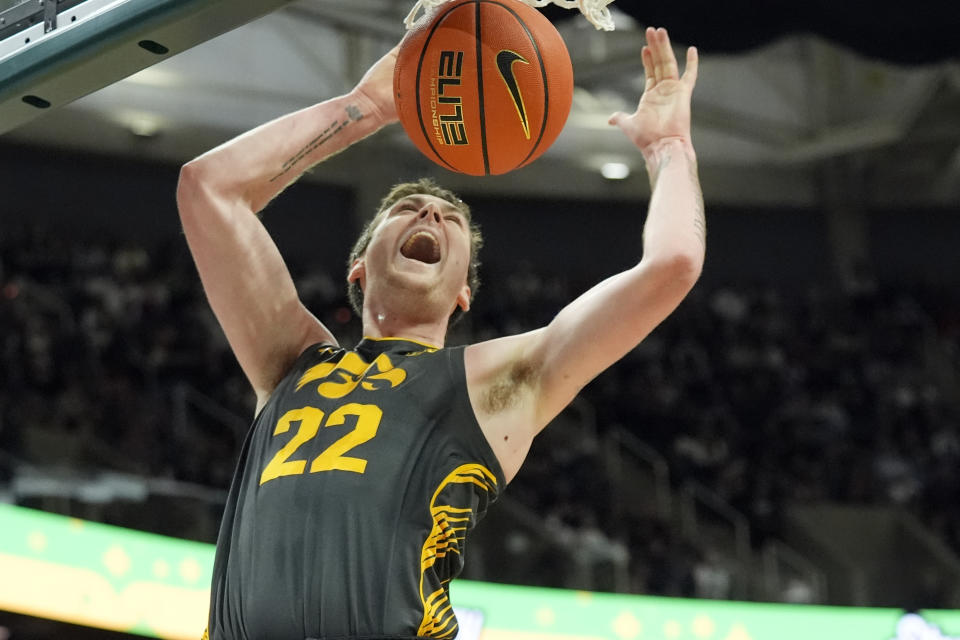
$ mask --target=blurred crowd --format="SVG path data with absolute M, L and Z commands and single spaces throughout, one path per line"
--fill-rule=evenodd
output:
M 668 522 L 650 514 L 633 517 L 612 514 L 599 444 L 608 431 L 620 429 L 648 444 L 668 461 L 672 485 L 695 479 L 747 517 L 755 545 L 778 536 L 785 504 L 822 501 L 901 506 L 911 511 L 956 550 L 960 551 L 960 512 L 952 504 L 960 489 L 960 300 L 953 291 L 897 288 L 862 278 L 848 286 L 756 284 L 699 285 L 673 316 L 618 364 L 585 388 L 579 401 L 590 410 L 591 428 L 562 427 L 571 437 L 539 440 L 508 493 L 541 518 L 559 545 L 566 545 L 585 566 L 626 567 L 624 581 L 612 588 L 667 595 L 730 596 L 729 579 L 709 546 L 679 537 Z M 253 410 L 253 397 L 207 305 L 196 272 L 179 237 L 158 251 L 124 244 L 78 244 L 33 227 L 4 233 L 0 255 L 0 482 L 9 481 L 18 465 L 114 470 L 220 488 L 228 486 L 243 434 Z M 452 333 L 452 343 L 479 340 L 542 326 L 589 282 L 522 264 L 486 271 L 474 310 Z M 360 338 L 360 326 L 346 302 L 340 274 L 319 274 L 290 266 L 305 302 L 348 345 Z M 804 601 L 803 585 L 795 585 L 794 599 Z M 520 537 L 509 542 L 520 550 L 529 542 Z M 577 585 L 568 575 L 562 586 Z
M 693 479 L 748 518 L 754 548 L 782 534 L 786 505 L 830 502 L 901 507 L 914 514 L 955 551 L 960 551 L 960 513 L 955 503 L 960 491 L 960 296 L 949 289 L 884 286 L 863 273 L 846 286 L 809 284 L 801 288 L 773 284 L 739 283 L 726 286 L 699 286 L 675 313 L 624 359 L 585 388 L 580 397 L 593 406 L 598 431 L 620 428 L 638 437 L 668 459 L 672 484 L 676 488 Z M 523 470 L 512 488 L 543 502 L 536 509 L 591 531 L 599 519 L 600 530 L 617 535 L 604 548 L 625 547 L 631 560 L 632 588 L 650 594 L 725 597 L 731 596 L 731 573 L 710 544 L 676 535 L 666 521 L 652 517 L 616 522 L 594 508 L 608 492 L 595 472 L 604 463 L 590 447 L 579 446 L 572 455 L 550 443 L 534 461 L 529 485 Z M 543 322 L 588 283 L 567 283 L 562 275 L 542 276 L 525 269 L 506 275 L 487 318 L 501 320 L 493 332 L 528 329 Z M 783 585 L 779 598 L 797 602 L 811 601 L 813 586 L 795 575 Z M 586 554 L 592 545 L 582 540 L 575 548 Z M 520 320 L 529 311 L 532 323 Z

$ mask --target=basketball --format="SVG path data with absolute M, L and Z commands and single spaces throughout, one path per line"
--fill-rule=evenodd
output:
M 430 159 L 448 170 L 473 175 L 501 175 L 528 164 L 547 150 L 561 132 L 571 109 L 574 73 L 568 52 L 559 32 L 543 14 L 519 0 L 452 0 L 418 23 L 401 41 L 394 76 L 394 97 L 401 125 L 418 149 Z

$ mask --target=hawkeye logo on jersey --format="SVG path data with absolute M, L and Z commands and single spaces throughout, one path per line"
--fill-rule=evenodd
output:
M 296 392 L 309 383 L 322 380 L 317 388 L 318 394 L 324 397 L 334 399 L 342 398 L 354 390 L 358 385 L 363 389 L 373 391 L 398 387 L 406 378 L 406 370 L 394 366 L 387 354 L 380 354 L 372 363 L 368 363 L 354 352 L 347 352 L 338 362 L 324 362 L 309 368 L 297 382 Z
M 469 145 L 465 126 L 462 96 L 457 95 L 461 82 L 463 59 L 463 51 L 441 51 L 436 76 L 430 79 L 430 97 L 431 121 L 434 131 L 434 137 L 438 144 L 447 145 Z

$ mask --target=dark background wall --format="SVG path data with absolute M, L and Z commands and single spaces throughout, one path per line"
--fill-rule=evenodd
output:
M 914 210 L 883 210 L 870 212 L 869 221 L 869 239 L 874 255 L 874 270 L 880 280 L 907 284 L 922 282 L 940 286 L 955 286 L 960 284 L 960 204 L 953 210 L 934 209 Z
M 154 249 L 169 245 L 186 253 L 177 217 L 174 195 L 179 167 L 56 150 L 0 145 L 0 237 L 12 234 L 18 227 L 40 225 L 74 243 L 94 238 L 139 244 Z M 523 259 L 547 272 L 562 272 L 589 282 L 634 264 L 638 258 L 646 202 L 591 203 L 556 200 L 474 197 L 468 191 L 460 194 L 471 204 L 488 240 L 482 259 L 490 273 L 504 272 Z M 795 284 L 831 281 L 832 270 L 824 216 L 816 210 L 796 209 L 762 210 L 711 206 L 707 192 L 709 247 L 703 281 L 709 284 L 726 282 Z M 907 285 L 918 282 L 946 286 L 960 284 L 960 210 L 895 211 L 883 210 L 868 212 L 868 236 L 876 275 L 882 280 Z M 359 225 L 354 214 L 354 195 L 347 189 L 303 181 L 289 189 L 268 207 L 263 218 L 287 257 L 306 268 L 316 265 L 340 274 Z

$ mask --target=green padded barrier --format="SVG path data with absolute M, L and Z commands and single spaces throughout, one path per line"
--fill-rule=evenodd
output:
M 0 609 L 154 637 L 196 640 L 205 622 L 213 557 L 213 545 L 186 541 L 0 504 Z M 890 608 L 816 606 L 668 598 L 514 586 L 459 580 L 450 587 L 463 627 L 471 627 L 470 639 L 482 630 L 478 640 L 945 640 L 960 635 L 960 611 L 923 611 L 921 617 Z

